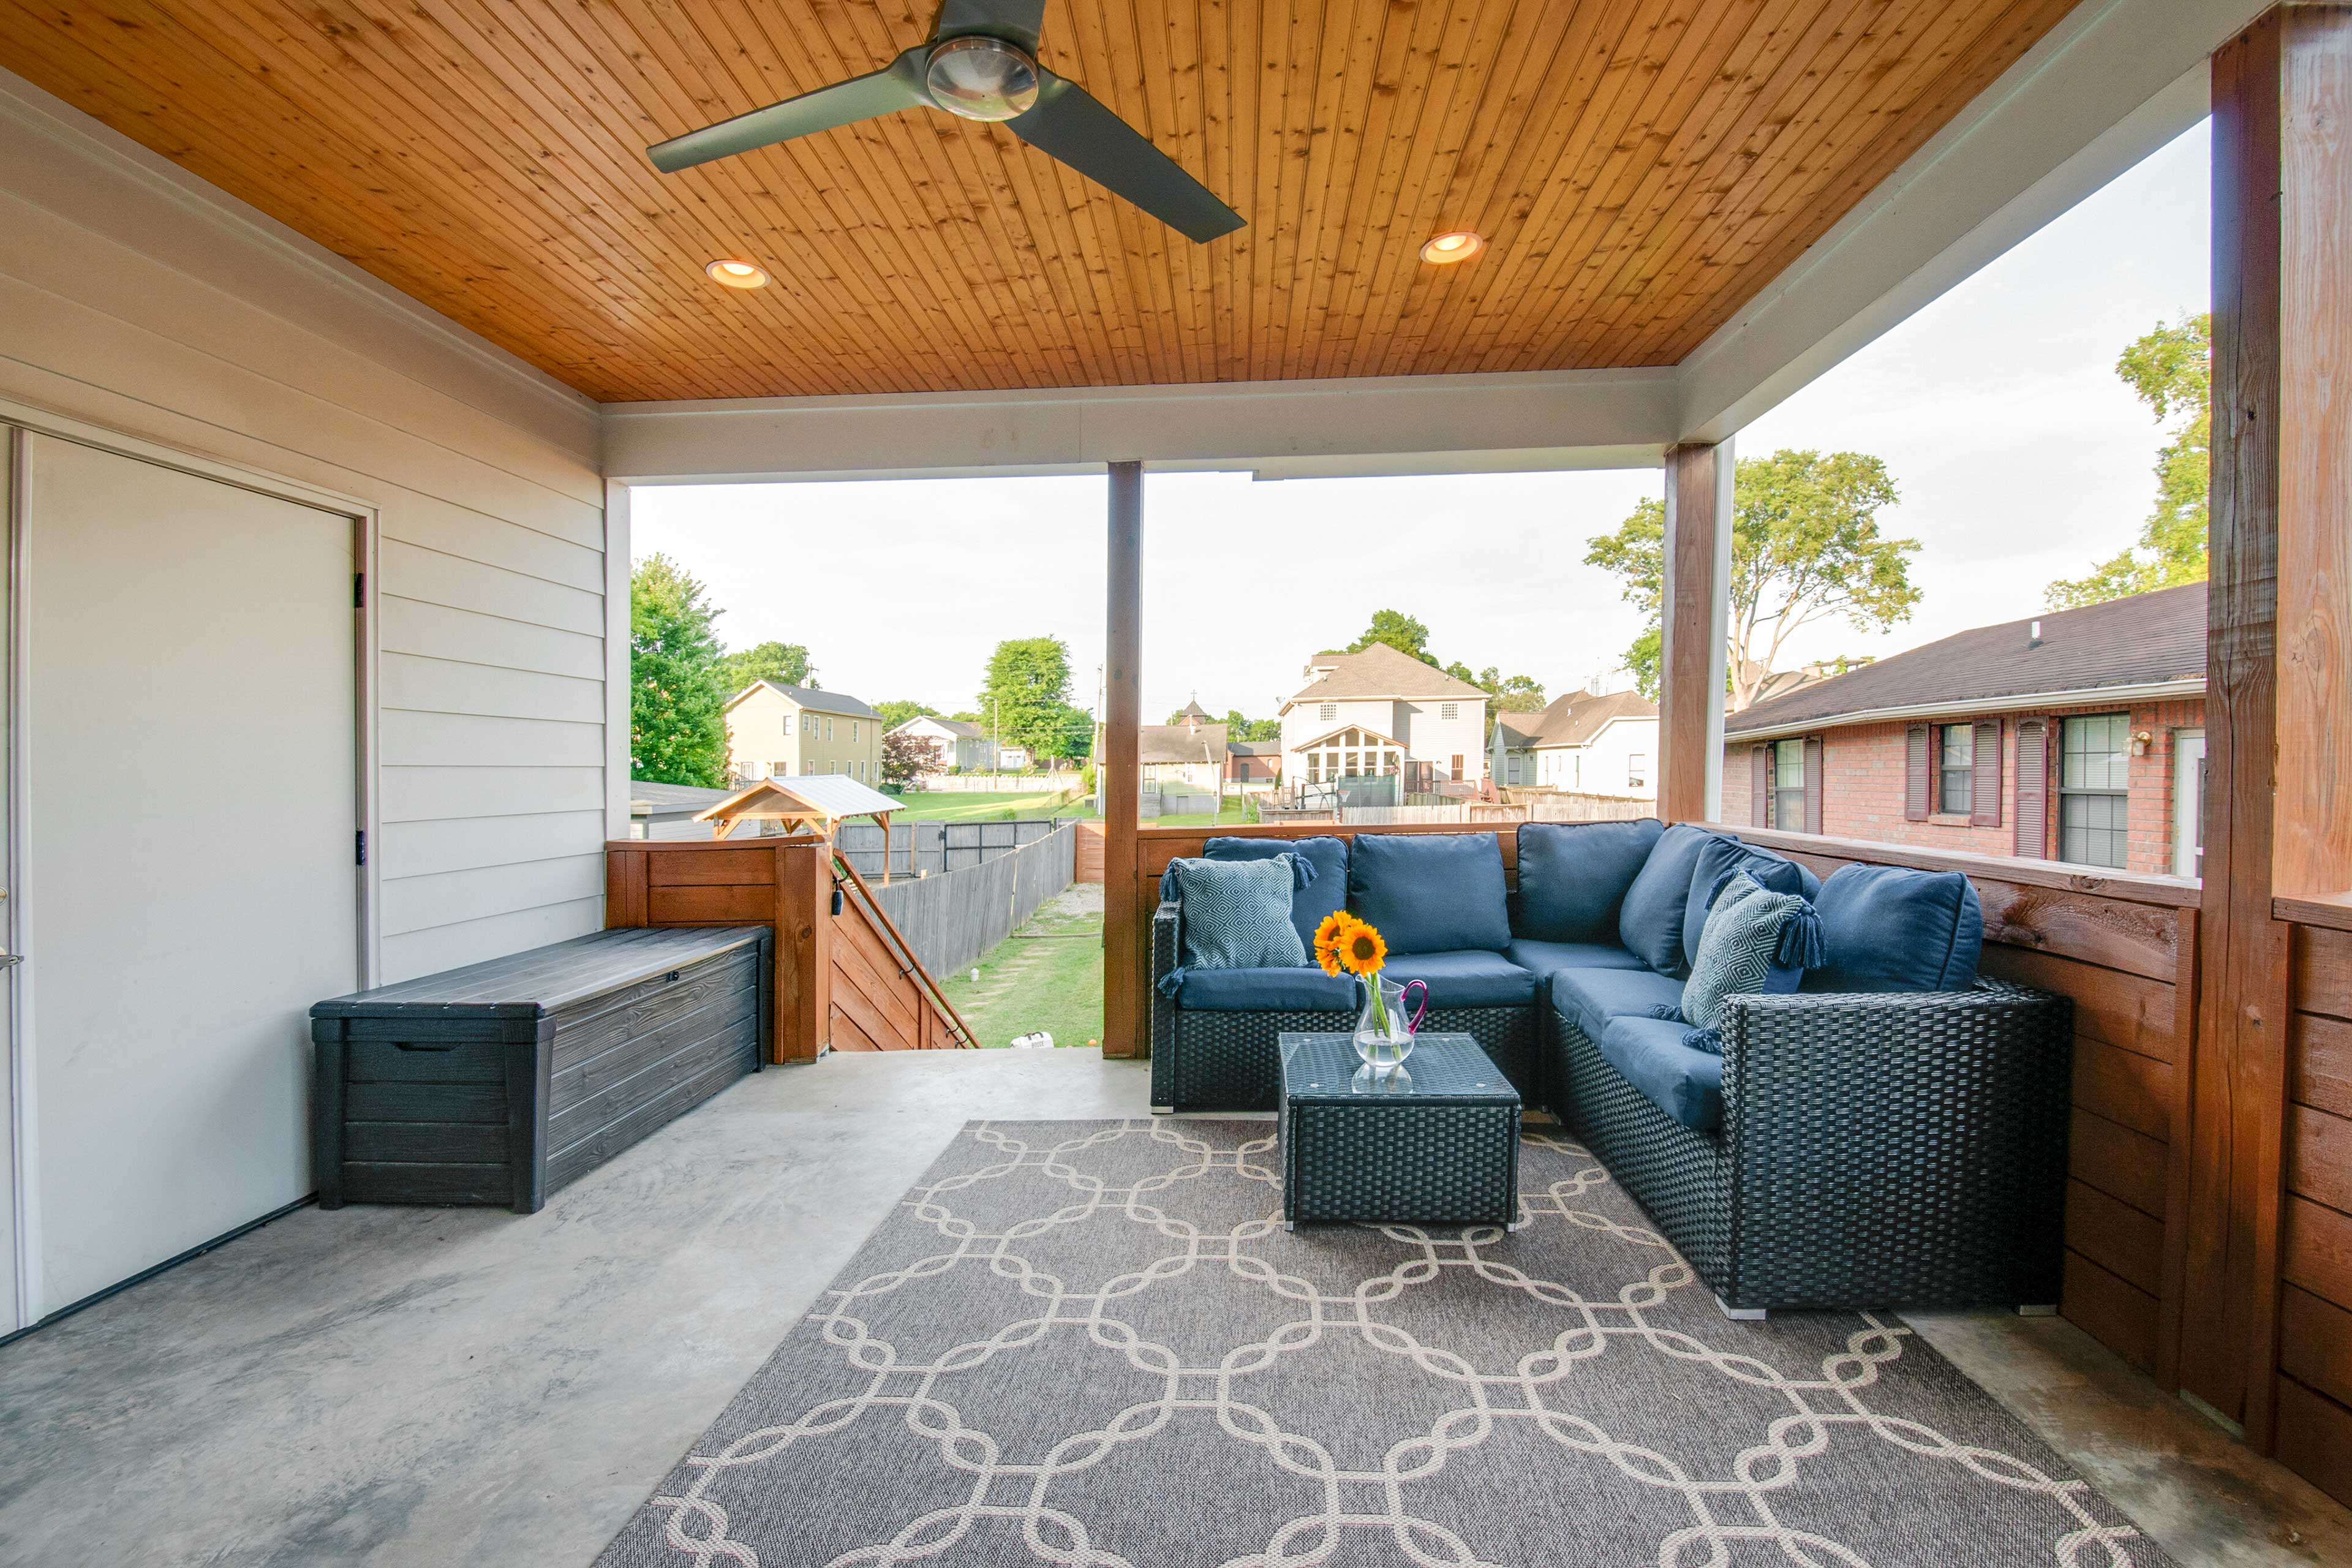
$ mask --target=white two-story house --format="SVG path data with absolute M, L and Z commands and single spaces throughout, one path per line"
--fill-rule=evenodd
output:
M 1287 783 L 1310 786 L 1344 777 L 1406 774 L 1412 784 L 1478 785 L 1486 778 L 1486 692 L 1387 645 L 1375 644 L 1358 653 L 1317 653 L 1306 666 L 1307 685 L 1283 703 L 1278 714 L 1282 724 L 1283 776 Z
M 919 715 L 897 726 L 887 733 L 905 736 L 930 751 L 932 770 L 943 772 L 951 768 L 962 771 L 986 771 L 996 766 L 996 747 L 982 725 L 933 715 Z

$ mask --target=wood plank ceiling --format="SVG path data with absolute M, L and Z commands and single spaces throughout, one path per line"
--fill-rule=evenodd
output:
M 1656 365 L 1682 359 L 2066 13 L 2076 0 L 1049 0 L 1043 58 L 1135 122 L 1250 220 L 1239 234 L 1195 247 L 995 127 L 918 110 L 666 177 L 643 159 L 648 142 L 876 67 L 929 33 L 929 7 L 892 0 L 0 0 L 0 63 L 589 395 L 606 401 Z M 1419 262 L 1423 239 L 1455 226 L 1489 236 L 1486 254 L 1450 268 Z M 756 293 L 719 289 L 700 268 L 722 255 L 757 260 L 776 280 Z

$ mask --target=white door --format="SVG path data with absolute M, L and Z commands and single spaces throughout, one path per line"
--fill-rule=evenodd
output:
M 2200 728 L 2177 731 L 2174 737 L 2173 871 L 2176 876 L 2201 878 L 2203 812 L 2206 752 L 2205 732 Z
M 360 982 L 353 520 L 66 440 L 30 435 L 22 519 L 26 568 L 25 858 L 17 890 L 29 1036 L 36 1315 L 45 1315 L 299 1200 L 310 1192 L 308 1005 Z
M 29 1064 L 20 1054 L 15 1010 L 17 960 L 15 931 L 14 818 L 9 808 L 15 788 L 9 737 L 14 713 L 13 680 L 14 604 L 7 584 L 13 574 L 18 436 L 15 428 L 0 424 L 0 1335 L 35 1321 L 37 1307 L 28 1291 L 31 1271 L 20 1265 L 20 1247 L 31 1226 L 20 1222 L 20 1205 L 29 1189 L 19 1168 L 31 1145 L 18 1135 Z

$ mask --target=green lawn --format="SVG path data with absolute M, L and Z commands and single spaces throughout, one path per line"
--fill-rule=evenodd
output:
M 982 1047 L 1004 1047 L 1016 1036 L 1039 1030 L 1050 1032 L 1057 1047 L 1083 1047 L 1099 1041 L 1103 1029 L 1100 885 L 1079 884 L 1050 901 L 1021 930 L 982 958 L 976 984 L 970 967 L 941 978 L 942 988 Z
M 1058 816 L 1092 816 L 1091 805 L 1083 798 L 1057 805 L 1058 791 L 1042 788 L 1036 792 L 967 793 L 947 792 L 910 792 L 902 797 L 903 805 L 893 820 L 937 820 L 960 821 Z
M 1213 816 L 1206 814 L 1181 814 L 1162 816 L 1149 826 L 1195 826 L 1247 825 L 1251 820 L 1245 802 L 1237 796 L 1223 801 L 1219 812 Z

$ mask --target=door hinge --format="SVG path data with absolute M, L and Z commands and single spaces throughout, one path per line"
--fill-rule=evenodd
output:
M 356 834 L 356 864 L 363 868 L 367 863 L 367 836 L 365 830 L 358 830 Z
M 365 574 L 354 574 L 354 608 L 364 608 Z

